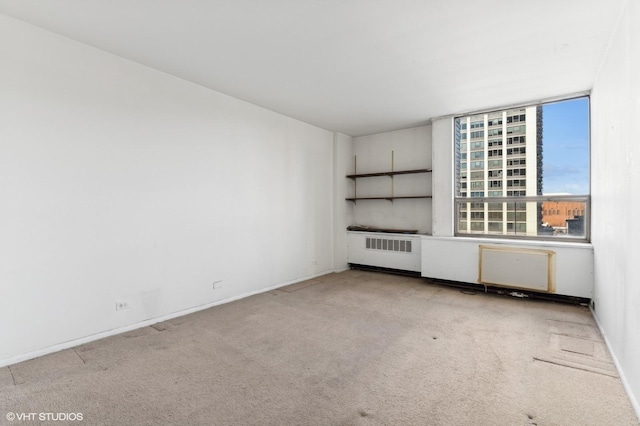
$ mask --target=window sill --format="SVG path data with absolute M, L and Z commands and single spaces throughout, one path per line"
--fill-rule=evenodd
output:
M 593 249 L 593 246 L 591 242 L 583 241 L 569 241 L 543 240 L 523 238 L 511 238 L 489 237 L 483 235 L 475 236 L 436 236 L 422 235 L 422 238 L 447 241 L 474 242 L 482 244 L 506 244 L 522 246 L 545 247 L 565 247 L 574 248 Z

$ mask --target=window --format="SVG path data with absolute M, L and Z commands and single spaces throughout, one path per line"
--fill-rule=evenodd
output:
M 507 212 L 507 220 L 510 221 L 518 220 L 521 221 L 526 221 L 527 217 L 526 216 L 526 212 Z
M 507 171 L 507 175 L 508 177 L 515 176 L 526 176 L 526 169 L 510 169 L 508 170 Z
M 507 127 L 507 134 L 522 133 L 524 133 L 526 130 L 526 126 L 524 125 L 520 125 L 522 126 L 515 126 Z
M 521 121 L 525 121 L 526 116 L 523 113 L 522 115 L 518 115 L 509 117 L 507 117 L 507 123 L 517 122 Z
M 511 166 L 526 165 L 526 159 L 524 158 L 520 158 L 522 159 L 511 159 L 507 160 L 507 166 Z
M 502 233 L 503 227 L 503 223 L 501 222 L 489 222 L 488 225 L 488 231 L 494 233 Z
M 513 179 L 511 180 L 507 180 L 507 187 L 526 187 L 526 180 Z
M 475 129 L 470 133 L 469 158 L 456 169 L 458 193 L 455 198 L 457 235 L 499 235 L 503 237 L 548 239 L 563 238 L 578 241 L 589 241 L 589 101 L 588 96 L 567 100 L 456 118 L 457 127 Z M 461 147 L 462 133 L 458 132 L 456 146 Z M 471 179 L 467 193 L 467 162 Z M 459 215 L 463 211 L 473 213 L 468 217 Z M 461 153 L 459 148 L 455 158 L 461 159 Z M 461 186 L 460 179 L 465 179 L 465 187 Z M 463 151 L 467 153 L 465 144 Z
M 518 232 L 522 233 L 526 233 L 526 223 L 507 223 L 507 232 L 510 233 L 518 233 Z
M 507 145 L 520 144 L 524 144 L 526 141 L 526 137 L 524 136 L 516 136 L 514 137 L 508 137 L 507 140 Z

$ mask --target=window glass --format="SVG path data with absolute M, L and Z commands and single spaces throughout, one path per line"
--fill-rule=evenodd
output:
M 470 192 L 459 192 L 456 196 L 456 211 L 476 211 L 480 213 L 469 217 L 457 216 L 456 229 L 458 234 L 496 234 L 507 236 L 542 238 L 564 237 L 579 240 L 588 240 L 589 206 L 589 101 L 588 96 L 556 102 L 457 118 L 456 125 L 473 129 L 468 162 L 471 173 Z M 462 175 L 466 179 L 466 161 L 456 169 L 457 187 L 462 188 L 459 181 Z M 457 140 L 455 146 L 463 146 L 466 155 L 466 145 Z M 482 199 L 470 203 L 470 197 Z

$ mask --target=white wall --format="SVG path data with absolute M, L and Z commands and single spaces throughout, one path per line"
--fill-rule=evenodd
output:
M 587 298 L 591 298 L 593 294 L 593 248 L 590 244 L 525 240 L 515 240 L 487 238 L 443 237 L 436 237 L 424 236 L 422 240 L 422 255 L 421 276 L 426 277 L 477 284 L 479 276 L 479 245 L 500 246 L 505 248 L 547 250 L 555 252 L 555 265 L 554 272 L 556 294 Z
M 357 158 L 357 174 L 390 171 L 392 150 L 394 154 L 394 171 L 431 168 L 431 125 L 353 138 L 353 153 Z M 386 228 L 403 229 L 414 229 L 422 233 L 431 233 L 431 199 L 408 199 L 391 202 L 384 200 L 360 200 L 353 206 L 354 224 Z M 431 195 L 431 173 L 398 175 L 393 178 L 393 192 L 395 196 Z M 362 178 L 357 179 L 357 197 L 391 196 L 392 179 L 386 176 L 382 177 Z M 354 173 L 353 157 L 349 169 L 349 175 Z
M 332 221 L 345 215 L 345 203 L 333 204 L 334 166 L 347 162 L 348 148 L 333 152 L 334 137 L 332 133 L 212 91 L 69 40 L 5 16 L 0 16 L 0 283 L 0 366 L 13 363 L 66 345 L 132 327 L 137 324 L 330 271 L 346 264 L 346 253 L 333 254 Z M 116 300 L 130 303 L 130 309 L 115 312 Z M 213 290 L 213 282 L 221 280 L 219 289 Z
M 334 185 L 334 221 L 333 225 L 334 247 L 334 261 L 333 270 L 338 271 L 348 269 L 347 256 L 347 249 L 348 245 L 346 228 L 353 223 L 353 203 L 344 200 L 345 198 L 350 197 L 353 191 L 353 182 L 349 179 L 345 179 L 346 175 L 352 173 L 353 161 L 353 148 L 352 137 L 338 133 L 334 133 L 334 143 L 333 147 L 334 153 L 333 173 Z
M 640 257 L 640 226 L 637 221 L 640 202 L 637 196 L 640 179 L 640 145 L 638 139 L 638 125 L 640 121 L 640 28 L 637 24 L 640 20 L 640 4 L 636 1 L 629 1 L 614 34 L 598 74 L 592 93 L 592 238 L 595 249 L 595 314 L 616 359 L 638 414 L 640 416 L 640 275 L 637 262 Z
M 439 119 L 434 119 L 432 124 L 433 166 L 433 236 L 454 236 L 454 184 L 453 129 L 452 118 L 441 118 Z

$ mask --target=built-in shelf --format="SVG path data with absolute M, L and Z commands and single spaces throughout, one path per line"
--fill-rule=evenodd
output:
M 391 201 L 395 199 L 421 199 L 432 198 L 432 196 L 428 195 L 422 195 L 420 196 L 404 196 L 382 197 L 358 197 L 346 198 L 344 199 L 348 201 L 365 200 L 386 200 Z
M 357 174 L 357 159 L 354 155 L 354 174 L 346 175 L 346 178 L 351 178 L 354 182 L 354 197 L 345 198 L 345 200 L 355 202 L 358 200 L 385 200 L 393 202 L 393 200 L 400 199 L 424 199 L 433 198 L 429 195 L 401 196 L 394 196 L 394 187 L 393 182 L 396 175 L 416 174 L 423 173 L 428 173 L 433 172 L 431 168 L 416 169 L 408 170 L 402 170 L 398 171 L 394 170 L 394 153 L 392 150 L 391 155 L 391 171 Z M 357 178 L 363 178 L 380 177 L 383 176 L 387 176 L 391 178 L 390 196 L 374 197 L 357 197 Z

